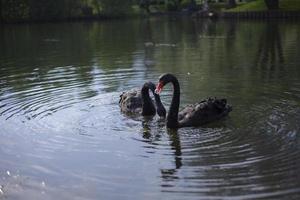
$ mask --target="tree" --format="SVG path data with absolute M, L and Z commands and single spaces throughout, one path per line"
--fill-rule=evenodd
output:
M 236 7 L 236 1 L 234 0 L 228 0 L 228 8 L 232 8 Z M 271 0 L 271 1 L 272 1 L 273 0 Z
M 149 0 L 140 0 L 139 3 L 140 8 L 144 9 L 148 12 L 146 13 L 150 13 L 150 7 L 149 9 L 150 5 L 150 4 Z
M 168 11 L 177 11 L 180 7 L 180 0 L 167 0 L 165 4 Z
M 208 0 L 204 0 L 202 8 L 202 11 L 206 11 L 205 12 L 209 11 L 209 7 Z
M 130 0 L 0 0 L 0 21 L 10 22 L 31 20 L 34 21 L 55 20 L 59 20 L 68 19 L 87 16 L 89 17 L 95 14 L 101 15 L 109 17 L 117 17 L 129 14 L 132 8 L 132 3 L 138 1 Z
M 269 10 L 272 10 L 279 9 L 279 0 L 264 0 L 266 5 Z
M 92 1 L 92 5 L 96 10 L 97 14 L 100 15 L 101 11 L 101 2 L 98 0 L 94 0 Z
M 46 0 L 27 0 L 28 2 L 29 11 L 30 19 L 33 20 L 58 20 L 70 18 L 78 16 L 81 14 L 81 0 L 50 0 L 52 1 Z
M 132 2 L 131 0 L 100 0 L 102 10 L 102 14 L 112 16 L 120 16 L 124 15 L 130 11 L 131 10 Z
M 0 22 L 2 22 L 2 0 L 0 0 Z
M 24 20 L 28 19 L 29 14 L 28 5 L 28 1 L 26 0 L 0 0 L 1 2 L 1 8 L 0 6 L 1 12 L 1 17 L 3 21 L 15 21 Z

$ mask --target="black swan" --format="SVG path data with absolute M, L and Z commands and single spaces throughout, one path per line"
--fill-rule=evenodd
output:
M 165 117 L 166 115 L 166 111 L 164 107 L 161 102 L 159 95 L 155 93 L 155 84 L 151 82 L 145 82 L 141 90 L 137 89 L 133 89 L 129 91 L 125 92 L 123 92 L 120 96 L 119 104 L 123 113 L 130 114 L 136 114 L 140 113 L 144 116 L 151 116 L 156 114 L 156 112 L 161 117 Z M 153 94 L 155 99 L 156 107 L 153 103 L 153 101 L 150 97 L 149 94 L 149 90 L 151 90 Z
M 170 82 L 173 84 L 173 95 L 172 100 L 167 117 L 167 128 L 176 128 L 192 126 L 199 126 L 216 120 L 228 115 L 229 112 L 232 111 L 232 107 L 227 104 L 227 100 L 225 99 L 209 98 L 192 105 L 187 106 L 178 113 L 180 101 L 180 88 L 179 83 L 177 79 L 174 75 L 170 74 L 164 74 L 160 76 L 158 84 L 155 91 L 158 95 L 165 85 Z

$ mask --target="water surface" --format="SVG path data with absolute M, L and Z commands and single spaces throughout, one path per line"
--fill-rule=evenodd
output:
M 157 19 L 145 20 L 65 23 L 51 24 L 10 25 L 2 26 L 0 32 L 0 199 L 169 199 L 300 199 L 300 194 L 300 59 L 300 26 L 298 22 L 288 21 L 209 21 L 185 19 Z M 120 92 L 141 86 L 147 79 L 157 83 L 159 75 L 166 72 L 173 72 L 181 83 L 181 106 L 198 101 L 209 96 L 226 97 L 235 110 L 225 119 L 199 128 L 183 128 L 177 131 L 167 130 L 162 120 L 157 117 L 146 119 L 142 117 L 132 118 L 120 113 L 118 103 Z M 161 96 L 165 106 L 169 106 L 173 89 L 167 85 Z

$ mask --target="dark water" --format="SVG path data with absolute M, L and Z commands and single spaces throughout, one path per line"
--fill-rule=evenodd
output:
M 276 22 L 242 21 L 202 21 L 178 19 L 153 19 L 151 20 L 116 21 L 93 23 L 77 23 L 10 25 L 0 27 L 0 199 L 162 199 L 300 199 L 300 26 L 298 22 L 280 21 Z M 183 128 L 177 131 L 166 130 L 163 122 L 157 117 L 152 119 L 130 118 L 120 113 L 118 105 L 119 95 L 122 91 L 141 86 L 147 79 L 157 83 L 157 79 L 163 72 L 171 72 L 177 75 L 182 87 L 181 106 L 198 101 L 209 96 L 226 97 L 235 109 L 227 119 L 198 128 Z M 172 88 L 167 86 L 162 95 L 163 102 L 167 107 L 170 103 Z

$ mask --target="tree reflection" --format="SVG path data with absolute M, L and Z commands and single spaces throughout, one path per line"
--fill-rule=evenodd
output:
M 283 63 L 284 65 L 284 58 L 283 53 L 281 36 L 278 23 L 274 21 L 268 21 L 265 27 L 265 32 L 261 35 L 260 40 L 258 44 L 258 50 L 255 61 L 255 66 L 256 66 L 264 71 L 260 74 L 264 77 L 261 78 L 266 78 L 273 75 L 273 74 L 275 70 L 279 70 L 281 73 L 284 72 Z
M 143 20 L 140 25 L 140 30 L 141 34 L 145 47 L 144 57 L 143 62 L 145 66 L 149 68 L 150 67 L 155 65 L 155 60 L 154 56 L 155 50 L 153 45 L 155 41 L 154 42 L 153 33 L 153 27 L 151 24 L 150 19 L 145 19 L 147 20 Z

